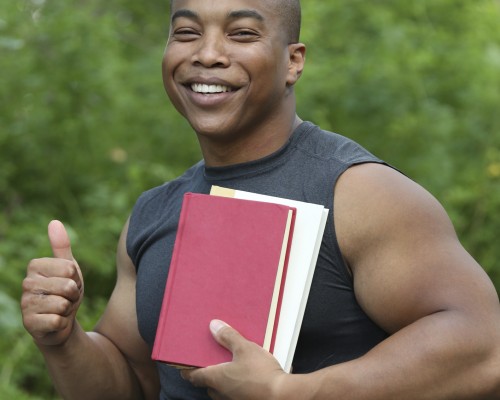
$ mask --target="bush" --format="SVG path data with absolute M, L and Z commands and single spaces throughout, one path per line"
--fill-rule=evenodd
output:
M 0 100 L 2 107 L 0 114 L 0 302 L 0 397 L 21 399 L 56 398 L 41 357 L 22 327 L 19 310 L 19 297 L 28 259 L 51 255 L 45 230 L 50 219 L 61 219 L 70 231 L 74 252 L 85 274 L 87 296 L 78 317 L 86 329 L 91 329 L 103 309 L 115 279 L 114 255 L 118 235 L 139 193 L 172 178 L 201 157 L 194 134 L 168 102 L 162 87 L 160 65 L 167 29 L 167 5 L 164 1 L 138 2 L 130 0 L 80 1 L 27 0 L 2 2 L 0 6 Z M 304 19 L 303 39 L 308 45 L 308 64 L 297 89 L 301 117 L 353 138 L 424 185 L 443 202 L 468 250 L 478 259 L 500 288 L 500 249 L 494 245 L 500 226 L 500 114 L 497 110 L 500 99 L 500 44 L 499 7 L 494 0 L 413 2 L 395 1 L 376 2 L 311 0 L 303 3 Z

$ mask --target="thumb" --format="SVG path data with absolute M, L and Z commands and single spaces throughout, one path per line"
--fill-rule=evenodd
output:
M 48 234 L 54 257 L 59 258 L 70 260 L 74 259 L 72 254 L 70 240 L 66 230 L 64 226 L 59 220 L 54 220 L 49 223 L 48 228 Z
M 242 344 L 242 341 L 246 341 L 236 330 L 224 322 L 219 320 L 212 320 L 210 323 L 210 329 L 213 336 L 218 343 L 233 353 L 236 349 L 238 344 Z

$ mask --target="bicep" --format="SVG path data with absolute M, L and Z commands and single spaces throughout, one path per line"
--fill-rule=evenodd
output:
M 356 297 L 361 306 L 374 321 L 388 332 L 393 333 L 423 317 L 442 311 L 457 310 L 465 315 L 480 319 L 493 313 L 498 314 L 498 298 L 491 282 L 482 269 L 461 245 L 446 213 L 439 203 L 422 188 L 399 173 L 383 166 L 367 165 L 353 168 L 339 182 L 335 199 L 336 222 L 340 245 L 353 272 Z
M 122 233 L 118 244 L 117 255 L 117 279 L 116 284 L 103 315 L 96 326 L 95 331 L 109 340 L 120 350 L 139 381 L 146 399 L 157 398 L 159 385 L 156 367 L 150 356 L 151 353 L 149 347 L 142 338 L 138 329 L 136 309 L 136 291 L 135 287 L 136 279 L 136 270 L 126 251 L 125 243 L 128 227 L 128 222 Z

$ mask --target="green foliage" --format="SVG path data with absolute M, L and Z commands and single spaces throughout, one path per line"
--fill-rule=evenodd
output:
M 42 359 L 22 325 L 19 310 L 21 284 L 29 259 L 51 255 L 45 227 L 52 218 L 62 219 L 70 230 L 75 255 L 84 271 L 87 295 L 78 317 L 86 329 L 91 329 L 99 316 L 112 289 L 115 277 L 114 256 L 118 235 L 139 193 L 170 179 L 200 158 L 195 136 L 166 99 L 162 86 L 160 67 L 168 26 L 168 1 L 139 2 L 130 0 L 87 1 L 13 0 L 1 2 L 0 13 L 0 239 L 0 398 L 31 399 L 56 399 Z M 500 289 L 500 249 L 494 245 L 500 228 L 500 101 L 500 6 L 497 0 L 372 0 L 304 0 L 303 40 L 308 46 L 308 60 L 304 76 L 297 86 L 300 116 L 354 139 L 428 188 L 445 205 L 465 246 L 477 258 Z
M 95 0 L 62 2 L 31 0 L 2 2 L 0 9 L 0 67 L 2 71 L 0 90 L 0 149 L 2 164 L 0 176 L 0 304 L 2 336 L 0 346 L 0 398 L 23 398 L 23 392 L 36 393 L 42 398 L 52 398 L 54 393 L 40 355 L 22 327 L 18 302 L 21 292 L 21 284 L 29 259 L 51 255 L 46 233 L 47 222 L 55 218 L 63 220 L 69 229 L 75 254 L 84 272 L 86 281 L 86 298 L 79 315 L 82 325 L 91 330 L 102 310 L 115 280 L 114 257 L 117 238 L 137 196 L 146 189 L 172 178 L 200 158 L 195 137 L 169 104 L 163 91 L 160 67 L 168 20 L 168 6 L 162 2 L 139 3 L 125 0 L 99 1 Z
M 400 1 L 396 0 L 374 1 L 338 0 L 329 2 L 307 1 L 305 21 L 315 21 L 305 27 L 303 39 L 308 45 L 308 63 L 302 82 L 298 87 L 300 114 L 322 126 L 353 138 L 430 190 L 443 204 L 449 213 L 465 246 L 484 267 L 500 289 L 500 270 L 497 247 L 493 245 L 500 230 L 500 217 L 497 211 L 500 206 L 500 150 L 500 73 L 500 4 L 493 0 L 460 1 L 438 0 Z

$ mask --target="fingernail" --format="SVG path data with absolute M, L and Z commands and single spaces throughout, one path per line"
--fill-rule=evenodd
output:
M 218 320 L 212 320 L 210 323 L 210 329 L 213 334 L 217 334 L 220 329 L 224 327 L 229 326 L 227 324 L 222 321 Z

